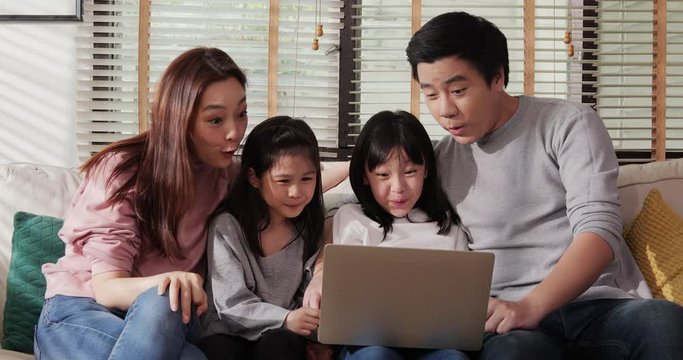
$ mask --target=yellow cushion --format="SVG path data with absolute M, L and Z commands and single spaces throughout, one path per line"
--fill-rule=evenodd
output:
M 663 298 L 683 305 L 683 219 L 666 204 L 658 190 L 652 189 L 645 200 L 641 211 L 626 234 L 625 238 L 654 296 L 658 298 Z

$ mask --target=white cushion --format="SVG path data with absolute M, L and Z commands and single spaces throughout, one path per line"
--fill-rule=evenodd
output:
M 46 215 L 63 218 L 64 212 L 76 191 L 81 181 L 81 174 L 76 170 L 50 166 L 18 163 L 19 164 L 0 165 L 0 340 L 2 336 L 2 320 L 4 316 L 4 307 L 6 300 L 7 277 L 11 253 L 11 240 L 13 229 L 13 216 L 18 211 L 23 211 L 41 215 Z
M 683 159 L 676 159 L 665 161 L 653 162 L 645 164 L 634 164 L 621 166 L 618 181 L 618 190 L 620 195 L 622 216 L 625 227 L 629 227 L 640 211 L 645 198 L 651 189 L 657 188 L 660 192 L 668 205 L 679 214 L 683 214 Z

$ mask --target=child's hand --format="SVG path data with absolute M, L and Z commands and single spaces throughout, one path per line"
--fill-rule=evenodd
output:
M 322 293 L 323 271 L 321 270 L 313 276 L 306 289 L 304 293 L 303 302 L 303 307 L 310 307 L 314 309 L 320 309 L 320 306 Z
M 303 307 L 289 312 L 285 319 L 285 327 L 291 331 L 302 336 L 308 336 L 318 327 L 319 321 L 319 310 L 308 307 Z
M 172 311 L 177 311 L 180 303 L 183 323 L 189 323 L 191 315 L 191 306 L 193 303 L 196 307 L 196 313 L 198 317 L 208 309 L 208 301 L 207 296 L 203 288 L 203 280 L 200 275 L 190 272 L 175 271 L 164 273 L 159 275 L 158 290 L 159 295 L 163 295 L 168 287 L 170 307 Z

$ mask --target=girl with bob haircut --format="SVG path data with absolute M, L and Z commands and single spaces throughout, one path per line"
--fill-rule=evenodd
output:
M 458 216 L 447 200 L 439 184 L 432 145 L 427 133 L 417 118 L 405 111 L 383 111 L 371 117 L 362 129 L 352 155 L 350 166 L 350 183 L 360 204 L 347 204 L 341 207 L 334 216 L 333 233 L 333 242 L 337 244 L 458 250 L 466 250 L 467 237 L 459 225 Z M 468 359 L 466 354 L 452 349 L 436 350 L 394 348 L 375 346 L 360 347 L 348 346 L 342 349 L 341 359 Z
M 202 333 L 201 348 L 210 359 L 304 359 L 306 352 L 306 339 L 318 326 L 319 310 L 301 306 L 303 292 L 312 275 L 312 268 L 322 242 L 324 222 L 320 161 L 318 146 L 314 133 L 304 121 L 286 116 L 279 116 L 268 119 L 256 126 L 247 138 L 241 157 L 241 169 L 234 191 L 220 207 L 210 227 L 208 250 L 209 277 L 206 286 L 210 300 L 209 309 L 202 320 Z
M 203 359 L 204 355 L 193 343 L 199 339 L 198 316 L 207 309 L 207 296 L 203 289 L 204 257 L 207 239 L 207 220 L 228 192 L 232 158 L 245 133 L 247 120 L 244 74 L 226 52 L 213 48 L 196 48 L 183 53 L 168 66 L 156 89 L 149 130 L 131 138 L 114 143 L 89 159 L 82 167 L 85 177 L 68 211 L 59 235 L 66 244 L 65 256 L 56 263 L 42 266 L 47 281 L 46 300 L 37 326 L 35 352 L 37 358 L 48 359 Z

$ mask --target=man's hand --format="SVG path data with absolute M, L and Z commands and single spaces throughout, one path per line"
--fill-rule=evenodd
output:
M 303 301 L 303 307 L 309 307 L 315 309 L 320 309 L 321 298 L 322 294 L 323 270 L 321 269 L 313 276 L 306 289 L 304 294 Z
M 319 310 L 308 307 L 303 307 L 289 312 L 285 319 L 285 327 L 291 331 L 302 336 L 308 336 L 318 327 L 319 321 Z
M 171 310 L 177 311 L 180 304 L 182 315 L 182 319 L 184 323 L 189 323 L 191 315 L 191 306 L 193 303 L 196 307 L 196 315 L 199 316 L 207 310 L 208 306 L 208 301 L 207 296 L 203 288 L 203 281 L 200 275 L 190 272 L 175 271 L 164 273 L 159 275 L 158 290 L 158 294 L 163 295 L 168 288 L 170 306 Z
M 525 298 L 517 302 L 500 300 L 495 298 L 489 298 L 487 316 L 487 320 L 485 326 L 485 331 L 503 334 L 515 329 L 526 329 L 530 330 L 535 329 L 546 314 L 537 306 L 533 306 L 527 298 Z

